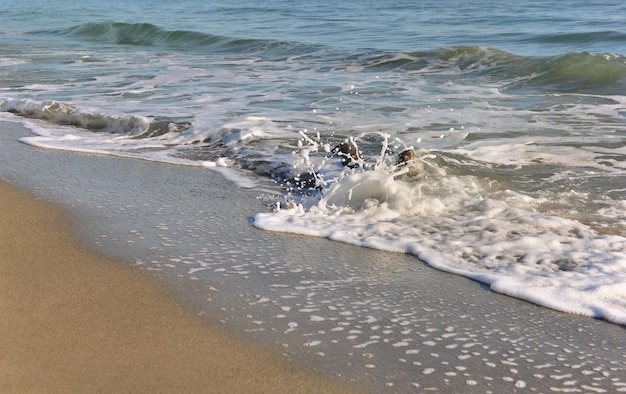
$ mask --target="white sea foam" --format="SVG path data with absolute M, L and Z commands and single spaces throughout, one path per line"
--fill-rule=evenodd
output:
M 624 122 L 624 52 L 620 3 L 579 2 L 565 10 L 548 6 L 522 7 L 494 18 L 470 2 L 433 2 L 428 10 L 411 2 L 343 3 L 331 14 L 306 2 L 272 2 L 271 7 L 172 2 L 166 7 L 129 7 L 124 1 L 85 1 L 82 8 L 59 2 L 59 12 L 42 14 L 39 0 L 3 9 L 0 116 L 23 121 L 34 133 L 20 141 L 39 147 L 120 156 L 207 168 L 254 192 L 250 200 L 233 198 L 249 192 L 230 188 L 202 170 L 80 155 L 53 155 L 6 143 L 5 175 L 33 183 L 44 197 L 98 213 L 95 227 L 83 222 L 105 252 L 138 255 L 137 265 L 181 282 L 181 293 L 214 320 L 283 345 L 290 358 L 299 359 L 300 349 L 313 359 L 310 365 L 358 382 L 365 377 L 374 391 L 432 391 L 624 391 L 621 331 L 601 322 L 559 315 L 471 288 L 461 279 L 426 269 L 413 255 L 435 267 L 487 283 L 492 289 L 557 309 L 623 322 L 626 218 Z M 257 227 L 307 234 L 408 255 L 370 251 L 256 231 L 245 226 L 253 200 L 264 213 L 273 205 L 277 211 L 255 216 Z M 338 142 L 354 142 L 362 154 L 358 167 L 348 168 L 331 152 Z M 412 147 L 419 158 L 404 169 L 396 167 L 397 154 Z M 600 19 L 606 30 L 590 34 L 581 27 L 594 25 Z M 526 33 L 512 37 L 501 33 L 512 29 Z M 441 30 L 443 19 L 460 22 Z M 103 14 L 113 22 L 99 22 Z
M 255 216 L 256 227 L 319 236 L 368 247 L 413 254 L 435 267 L 491 284 L 492 289 L 557 309 L 624 322 L 624 307 L 619 301 L 622 291 L 626 226 L 624 186 L 626 148 L 623 143 L 624 97 L 619 89 L 623 80 L 623 58 L 619 55 L 574 54 L 538 59 L 487 46 L 449 47 L 420 52 L 396 41 L 403 34 L 386 35 L 395 45 L 373 53 L 352 49 L 268 40 L 240 42 L 241 36 L 214 37 L 204 22 L 194 25 L 199 31 L 170 31 L 163 26 L 143 25 L 144 21 L 116 26 L 85 24 L 73 29 L 65 19 L 68 30 L 25 34 L 21 21 L 12 27 L 24 37 L 3 36 L 12 49 L 0 61 L 5 77 L 0 104 L 1 117 L 19 117 L 35 134 L 20 141 L 38 147 L 138 158 L 175 164 L 200 166 L 217 171 L 243 188 L 272 192 L 269 203 L 280 209 Z M 345 168 L 331 150 L 339 141 L 354 143 L 362 153 L 358 168 Z M 396 155 L 408 147 L 416 150 L 419 159 L 400 171 L 395 164 Z M 585 78 L 569 86 L 579 69 L 585 75 L 595 75 L 594 63 L 609 73 L 588 82 Z M 129 29 L 131 44 L 110 41 L 123 28 Z M 203 37 L 200 47 L 173 40 L 180 33 L 185 39 Z M 203 42 L 215 39 L 223 43 L 216 47 Z M 100 38 L 98 30 L 112 30 Z M 275 197 L 280 189 L 286 198 Z
M 256 214 L 254 223 L 258 228 L 325 237 L 339 241 L 389 251 L 413 254 L 433 267 L 465 276 L 490 285 L 492 290 L 530 301 L 557 310 L 605 319 L 620 324 L 626 324 L 626 238 L 614 235 L 599 235 L 588 226 L 576 220 L 545 214 L 536 209 L 542 201 L 508 190 L 492 189 L 473 176 L 448 176 L 424 178 L 416 182 L 407 182 L 386 171 L 367 171 L 347 176 L 330 188 L 316 204 L 309 206 L 300 205 L 270 213 Z

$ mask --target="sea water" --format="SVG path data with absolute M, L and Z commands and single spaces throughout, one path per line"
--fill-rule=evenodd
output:
M 209 1 L 84 1 L 78 5 L 33 0 L 17 4 L 3 2 L 0 33 L 0 109 L 3 117 L 22 121 L 34 134 L 20 140 L 32 146 L 136 158 L 219 170 L 245 188 L 273 193 L 273 210 L 256 214 L 253 224 L 258 228 L 327 238 L 365 247 L 412 254 L 433 267 L 465 276 L 489 285 L 492 290 L 558 310 L 626 324 L 626 30 L 626 6 L 622 1 L 588 2 L 533 1 L 472 3 L 452 0 L 371 2 L 283 1 L 225 3 Z M 335 148 L 343 143 L 358 149 L 358 156 L 347 167 Z M 416 157 L 407 163 L 398 163 L 398 154 L 410 148 Z

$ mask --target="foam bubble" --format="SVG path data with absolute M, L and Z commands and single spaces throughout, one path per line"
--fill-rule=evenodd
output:
M 256 214 L 254 224 L 259 228 L 319 236 L 353 244 L 384 250 L 413 254 L 436 268 L 466 276 L 490 285 L 492 290 L 565 312 L 601 318 L 626 325 L 626 304 L 622 301 L 626 294 L 626 238 L 615 235 L 598 235 L 593 229 L 577 220 L 546 214 L 539 210 L 543 200 L 506 189 L 493 189 L 474 176 L 434 176 L 404 180 L 396 174 L 381 170 L 356 172 L 342 178 L 322 196 L 318 203 L 308 206 L 300 204 L 271 213 Z

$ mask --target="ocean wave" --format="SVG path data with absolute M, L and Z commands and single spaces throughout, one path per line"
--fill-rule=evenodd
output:
M 302 53 L 303 45 L 293 42 L 263 39 L 231 37 L 186 30 L 168 30 L 150 23 L 93 22 L 82 24 L 59 30 L 38 32 L 73 37 L 79 39 L 119 45 L 149 46 L 160 46 L 175 47 L 186 50 L 217 52 L 250 53 L 266 53 L 289 55 L 293 52 Z
M 171 132 L 181 132 L 191 128 L 191 122 L 186 120 L 176 120 L 160 118 L 151 119 L 143 116 L 126 116 L 88 111 L 72 104 L 52 100 L 38 101 L 27 99 L 5 99 L 0 101 L 0 111 L 13 113 L 26 118 L 39 119 L 61 125 L 69 125 L 88 130 L 121 134 L 136 138 L 156 137 Z
M 620 55 L 610 54 L 596 54 L 584 52 L 580 53 L 569 53 L 564 55 L 538 59 L 533 59 L 527 62 L 520 69 L 522 79 L 511 84 L 507 88 L 508 90 L 521 89 L 528 87 L 540 87 L 546 90 L 562 92 L 584 92 L 604 94 L 623 94 L 626 81 L 626 58 Z
M 475 46 L 473 47 L 462 47 L 442 48 L 437 50 L 381 54 L 365 59 L 362 65 L 365 69 L 377 70 L 375 71 L 396 69 L 405 70 L 417 70 L 428 69 L 432 71 L 442 71 L 446 69 L 454 69 L 466 72 L 491 67 L 498 64 L 517 61 L 523 58 L 508 52 L 487 47 Z
M 577 32 L 557 34 L 539 34 L 525 41 L 528 42 L 546 44 L 551 44 L 555 43 L 559 44 L 568 43 L 573 43 L 578 44 L 582 43 L 605 42 L 607 41 L 612 42 L 626 42 L 626 33 L 615 31 L 598 31 L 594 32 Z
M 496 83 L 505 91 L 513 92 L 522 89 L 536 89 L 559 92 L 576 92 L 610 94 L 621 94 L 626 84 L 626 59 L 622 54 L 604 53 L 575 52 L 544 57 L 524 56 L 495 48 L 480 46 L 468 46 L 450 47 L 424 51 L 393 52 L 378 50 L 352 53 L 328 48 L 324 50 L 318 45 L 311 45 L 290 41 L 225 36 L 186 30 L 168 30 L 153 24 L 147 23 L 94 22 L 82 24 L 59 30 L 38 32 L 72 37 L 79 39 L 119 45 L 129 45 L 151 47 L 166 47 L 174 50 L 259 56 L 271 61 L 279 61 L 290 57 L 306 55 L 314 62 L 329 65 L 335 69 L 346 69 L 350 71 L 399 72 L 463 76 L 470 78 L 480 77 L 487 78 L 490 83 Z M 587 37 L 579 37 L 580 33 L 538 36 L 533 40 L 572 41 L 603 39 L 625 40 L 626 35 L 614 32 L 596 32 Z
M 384 170 L 372 170 L 348 174 L 322 193 L 321 197 L 306 204 L 291 203 L 277 206 L 274 212 L 255 214 L 252 225 L 266 230 L 324 237 L 337 241 L 387 251 L 412 254 L 437 269 L 465 276 L 488 285 L 491 290 L 519 298 L 560 311 L 605 319 L 618 324 L 626 325 L 626 306 L 623 301 L 626 261 L 626 240 L 623 236 L 598 234 L 594 228 L 576 219 L 552 214 L 541 209 L 544 201 L 555 202 L 565 197 L 561 191 L 552 190 L 543 198 L 537 198 L 506 188 L 494 187 L 489 180 L 469 175 L 419 176 L 415 182 Z
M 544 90 L 562 92 L 593 92 L 605 94 L 622 94 L 626 80 L 626 58 L 621 55 L 609 53 L 599 54 L 584 52 L 544 57 L 532 57 L 517 55 L 509 52 L 487 47 L 465 47 L 443 48 L 432 51 L 376 54 L 364 57 L 357 67 L 366 70 L 379 72 L 388 71 L 415 72 L 444 75 L 449 74 L 471 77 L 481 76 L 501 85 L 503 90 L 512 91 L 519 89 L 537 88 Z

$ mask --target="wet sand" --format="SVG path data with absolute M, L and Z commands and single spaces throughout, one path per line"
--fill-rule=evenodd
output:
M 233 338 L 219 328 L 211 327 L 175 302 L 164 289 L 142 274 L 115 261 L 88 250 L 72 236 L 67 219 L 58 207 L 40 201 L 0 181 L 0 330 L 0 392 L 225 392 L 230 393 L 275 392 L 345 392 L 347 388 L 317 377 L 304 370 L 289 364 L 272 350 Z
M 498 393 L 503 392 L 626 392 L 624 327 L 588 318 L 560 313 L 495 293 L 471 280 L 433 269 L 411 256 L 367 249 L 318 238 L 260 231 L 249 225 L 250 216 L 267 208 L 256 190 L 243 191 L 210 170 L 120 158 L 34 148 L 18 142 L 19 137 L 30 134 L 17 123 L 0 121 L 0 178 L 71 213 L 65 217 L 49 204 L 36 213 L 33 207 L 19 208 L 28 198 L 23 195 L 0 196 L 3 218 L 0 278 L 0 333 L 0 361 L 0 392 L 150 391 L 253 392 L 345 392 L 328 381 L 350 382 L 376 392 Z M 79 238 L 62 235 L 73 247 L 59 248 L 58 232 L 42 229 L 45 223 L 60 226 Z M 96 264 L 85 264 L 88 248 L 109 257 Z M 62 258 L 61 251 L 77 258 Z M 26 256 L 40 261 L 27 263 Z

